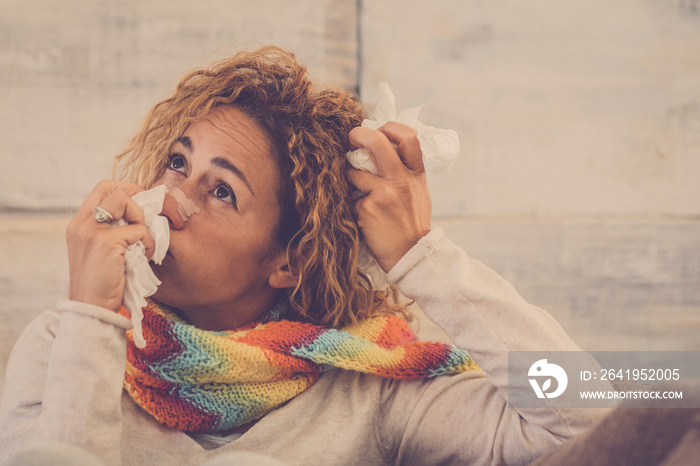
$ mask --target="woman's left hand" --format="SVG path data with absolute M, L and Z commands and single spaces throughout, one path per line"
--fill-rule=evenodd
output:
M 378 170 L 378 175 L 350 168 L 348 175 L 350 182 L 365 195 L 354 202 L 354 211 L 364 240 L 382 269 L 387 272 L 424 236 L 429 232 L 432 206 L 428 188 L 422 153 L 415 130 L 405 125 L 395 122 L 389 122 L 377 130 L 361 127 L 353 129 L 349 134 L 351 145 L 368 150 Z

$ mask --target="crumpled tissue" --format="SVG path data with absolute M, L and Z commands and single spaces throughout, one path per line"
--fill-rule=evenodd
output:
M 143 335 L 141 322 L 143 318 L 142 308 L 147 304 L 145 298 L 154 294 L 161 283 L 153 272 L 145 255 L 145 245 L 140 241 L 127 247 L 125 253 L 125 284 L 123 300 L 123 304 L 130 313 L 133 326 L 133 337 L 135 345 L 139 348 L 143 348 L 147 345 Z M 169 223 L 166 217 L 159 215 L 163 209 L 164 197 L 167 191 L 166 187 L 162 185 L 135 195 L 131 198 L 144 210 L 145 224 L 149 232 L 155 241 L 155 249 L 151 259 L 155 264 L 160 264 L 164 258 L 169 247 L 170 233 Z M 112 225 L 116 226 L 126 225 L 123 219 Z
M 395 98 L 387 83 L 380 83 L 380 98 L 371 119 L 365 119 L 361 126 L 373 129 L 378 129 L 389 121 L 396 121 L 406 125 L 416 130 L 426 170 L 435 173 L 441 173 L 451 169 L 459 154 L 459 139 L 457 133 L 450 129 L 440 129 L 426 125 L 417 119 L 423 105 L 406 109 L 397 115 Z M 371 159 L 369 152 L 362 148 L 347 153 L 347 158 L 354 168 L 368 171 L 373 174 L 377 175 L 377 169 Z
M 424 165 L 427 171 L 434 173 L 441 173 L 451 169 L 459 154 L 459 139 L 457 133 L 450 129 L 440 129 L 426 125 L 417 119 L 423 105 L 406 109 L 397 115 L 395 98 L 387 83 L 380 83 L 380 98 L 371 119 L 365 119 L 361 126 L 374 129 L 378 129 L 389 121 L 396 121 L 415 129 L 423 156 Z M 383 289 L 387 287 L 386 274 L 378 264 L 365 244 L 361 242 L 358 260 L 358 269 L 371 277 L 374 289 Z M 379 173 L 367 149 L 361 148 L 347 153 L 347 159 L 354 168 L 367 171 L 375 175 Z

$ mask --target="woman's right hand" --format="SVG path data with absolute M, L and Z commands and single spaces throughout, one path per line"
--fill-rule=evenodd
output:
M 143 211 L 131 197 L 144 189 L 132 183 L 102 180 L 88 196 L 67 228 L 66 238 L 68 250 L 70 276 L 69 299 L 95 305 L 112 310 L 118 310 L 122 303 L 125 280 L 124 254 L 128 245 L 141 241 L 146 249 L 146 257 L 150 258 L 154 250 L 154 242 L 145 225 Z M 100 223 L 95 220 L 94 213 L 98 205 L 109 212 L 116 221 L 123 219 L 129 224 L 115 227 L 108 223 Z

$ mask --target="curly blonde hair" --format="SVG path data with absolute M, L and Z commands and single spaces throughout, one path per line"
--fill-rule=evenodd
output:
M 351 210 L 345 153 L 349 150 L 348 133 L 363 121 L 363 110 L 357 99 L 347 91 L 317 88 L 293 54 L 276 47 L 269 46 L 250 52 L 241 52 L 210 67 L 192 71 L 181 80 L 172 96 L 158 103 L 150 112 L 127 148 L 115 161 L 115 176 L 148 188 L 163 174 L 171 147 L 191 123 L 204 117 L 219 105 L 231 105 L 244 112 L 261 126 L 273 142 L 281 183 L 278 196 L 282 211 L 273 234 L 273 242 L 286 249 L 289 266 L 297 281 L 296 286 L 287 290 L 291 309 L 297 320 L 333 327 L 349 325 L 379 314 L 392 313 L 410 317 L 395 288 L 391 287 L 384 291 L 373 290 L 370 280 L 357 267 L 360 233 Z

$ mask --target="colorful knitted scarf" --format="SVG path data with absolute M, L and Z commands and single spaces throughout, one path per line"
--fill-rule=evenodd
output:
M 231 331 L 204 331 L 186 323 L 169 310 L 151 301 L 143 310 L 143 335 L 148 344 L 142 349 L 136 348 L 129 330 L 125 388 L 137 404 L 161 423 L 178 430 L 188 432 L 213 432 L 226 430 L 260 418 L 291 399 L 312 385 L 325 370 L 339 368 L 398 379 L 410 379 L 431 377 L 478 369 L 466 351 L 440 343 L 416 341 L 416 337 L 404 320 L 394 316 L 376 317 L 342 329 L 330 329 L 320 326 L 281 319 L 285 307 L 279 306 L 271 311 L 261 320 Z

